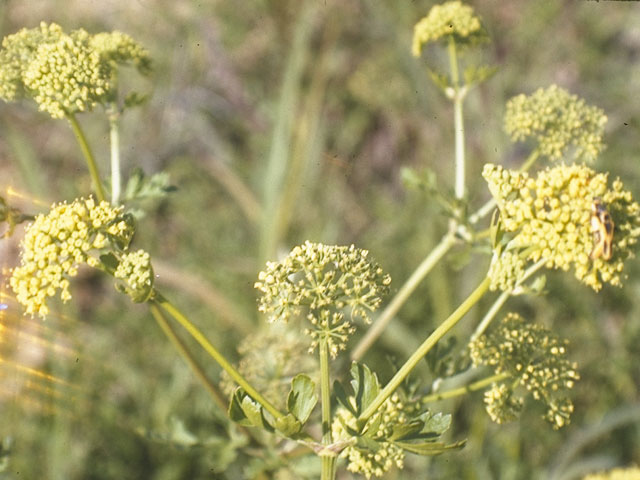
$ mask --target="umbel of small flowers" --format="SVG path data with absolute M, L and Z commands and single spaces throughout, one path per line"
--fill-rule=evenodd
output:
M 487 164 L 483 170 L 483 175 L 499 208 L 501 225 L 508 237 L 506 245 L 496 251 L 489 274 L 492 280 L 492 288 L 511 290 L 524 271 L 526 261 L 546 261 L 546 267 L 567 271 L 572 268 L 577 279 L 598 291 L 604 282 L 619 286 L 624 277 L 623 270 L 625 260 L 633 255 L 633 249 L 640 235 L 640 206 L 634 201 L 630 192 L 624 189 L 622 182 L 618 178 L 609 186 L 607 173 L 598 173 L 582 164 L 554 166 L 546 168 L 533 177 L 527 173 L 505 169 L 497 165 Z M 594 233 L 591 218 L 595 200 L 606 206 L 614 225 L 613 236 L 611 240 L 611 257 L 594 256 Z M 603 240 L 596 235 L 596 240 Z
M 590 162 L 595 160 L 604 149 L 603 136 L 607 117 L 600 108 L 588 105 L 584 100 L 555 85 L 545 88 L 540 88 L 531 95 L 520 94 L 507 101 L 504 119 L 504 129 L 514 142 L 530 139 L 537 144 L 536 153 L 553 161 L 561 159 Z
M 105 104 L 114 100 L 118 64 L 131 64 L 144 74 L 150 71 L 150 58 L 147 51 L 129 36 L 117 31 L 92 35 L 82 29 L 66 33 L 56 23 L 48 24 L 42 22 L 38 28 L 25 29 L 4 38 L 0 52 L 0 97 L 7 101 L 15 101 L 27 96 L 35 100 L 41 110 L 47 112 L 54 118 L 62 118 L 70 114 L 92 110 L 96 104 Z
M 312 339 L 311 350 L 315 349 L 320 339 L 327 340 L 330 354 L 334 357 L 345 348 L 348 337 L 353 331 L 352 320 L 357 317 L 369 322 L 369 313 L 377 309 L 381 301 L 381 297 L 388 289 L 390 278 L 377 263 L 369 261 L 367 251 L 352 246 L 330 246 L 308 241 L 301 245 L 294 247 L 288 256 L 280 262 L 268 262 L 265 270 L 261 272 L 255 286 L 262 294 L 259 300 L 259 311 L 267 314 L 270 322 L 278 319 L 286 321 L 305 312 L 313 328 L 306 330 Z
M 466 46 L 476 45 L 488 40 L 487 34 L 480 20 L 474 13 L 473 8 L 456 0 L 433 6 L 427 15 L 418 22 L 414 28 L 412 51 L 415 56 L 420 56 L 423 46 L 428 43 L 452 38 L 458 46 Z
M 100 268 L 114 275 L 122 281 L 121 289 L 127 293 L 136 301 L 144 301 L 152 291 L 153 275 L 148 253 L 141 251 L 131 253 L 127 250 L 135 229 L 132 217 L 124 212 L 122 207 L 113 207 L 107 202 L 96 203 L 93 198 L 79 198 L 70 203 L 63 202 L 53 205 L 48 213 L 38 215 L 29 226 L 21 243 L 20 266 L 13 269 L 9 283 L 27 314 L 37 314 L 44 318 L 49 312 L 48 299 L 60 291 L 60 297 L 64 303 L 72 298 L 69 291 L 70 279 L 78 274 L 79 267 L 84 264 L 96 268 Z
M 372 435 L 371 441 L 375 442 L 375 448 L 360 448 L 355 438 L 347 429 L 357 430 L 357 419 L 347 408 L 340 406 L 336 412 L 332 427 L 334 441 L 338 443 L 342 441 L 349 443 L 341 452 L 340 456 L 348 460 L 347 469 L 352 472 L 361 474 L 368 478 L 374 476 L 381 477 L 395 465 L 398 469 L 403 469 L 405 454 L 404 450 L 389 439 L 393 434 L 394 427 L 405 425 L 412 419 L 406 412 L 406 407 L 398 394 L 395 393 L 385 401 L 380 408 L 368 422 L 372 425 L 376 425 L 377 429 Z M 353 402 L 352 396 L 349 400 Z
M 509 313 L 496 328 L 470 343 L 470 353 L 474 366 L 489 366 L 498 374 L 509 374 L 504 380 L 493 384 L 492 388 L 485 393 L 485 401 L 487 412 L 496 423 L 503 423 L 517 418 L 523 406 L 524 398 L 517 393 L 516 388 L 522 386 L 537 400 L 546 406 L 544 417 L 556 430 L 568 424 L 574 407 L 567 394 L 579 378 L 576 364 L 566 359 L 566 349 L 567 341 L 559 339 L 543 326 L 529 323 L 515 313 Z

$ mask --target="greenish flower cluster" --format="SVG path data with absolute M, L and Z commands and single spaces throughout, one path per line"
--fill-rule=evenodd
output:
M 494 385 L 485 396 L 488 411 L 494 421 L 501 423 L 513 419 L 521 411 L 523 399 L 514 393 L 515 388 L 520 385 L 530 392 L 535 400 L 543 403 L 547 409 L 544 418 L 557 429 L 568 424 L 574 406 L 566 394 L 579 378 L 576 364 L 569 361 L 566 357 L 566 349 L 567 341 L 559 339 L 543 326 L 529 323 L 515 313 L 509 313 L 496 328 L 470 343 L 470 355 L 475 366 L 483 365 L 492 367 L 496 374 L 510 374 L 507 379 Z
M 318 369 L 317 358 L 307 355 L 308 342 L 301 332 L 293 329 L 288 324 L 275 324 L 268 328 L 260 328 L 254 333 L 243 338 L 237 349 L 240 359 L 237 368 L 244 378 L 266 397 L 272 399 L 285 399 L 291 387 L 291 379 L 302 372 L 312 377 Z M 238 388 L 236 384 L 224 370 L 221 375 L 223 391 L 230 396 Z M 278 407 L 285 407 L 284 401 Z
M 111 100 L 117 64 L 132 62 L 143 73 L 149 70 L 150 63 L 148 52 L 129 37 L 119 32 L 103 33 L 93 36 L 81 29 L 66 34 L 59 25 L 42 23 L 38 28 L 25 29 L 4 38 L 0 52 L 0 97 L 7 101 L 14 101 L 24 97 L 34 98 L 40 109 L 47 112 L 54 118 L 62 118 L 66 115 L 91 110 L 98 104 Z
M 504 383 L 497 383 L 484 393 L 484 401 L 487 412 L 492 421 L 501 424 L 513 421 L 517 419 L 522 411 L 524 404 L 524 398 L 515 394 L 513 388 Z
M 629 468 L 617 468 L 610 471 L 587 475 L 582 480 L 636 480 L 640 479 L 640 468 L 636 467 L 631 467 Z
M 609 188 L 606 173 L 598 173 L 583 165 L 561 165 L 540 171 L 535 179 L 526 173 L 509 170 L 488 163 L 484 168 L 483 175 L 499 208 L 503 228 L 513 236 L 504 252 L 520 250 L 525 259 L 536 262 L 541 259 L 547 260 L 546 267 L 567 271 L 573 266 L 577 279 L 598 291 L 604 282 L 619 286 L 623 277 L 624 261 L 633 255 L 632 247 L 636 244 L 640 231 L 640 206 L 634 201 L 629 191 L 624 190 L 622 182 L 617 178 Z M 596 199 L 600 199 L 606 206 L 615 226 L 612 241 L 612 255 L 610 259 L 591 256 L 594 246 L 594 233 L 591 222 L 592 209 Z M 514 286 L 516 272 L 521 269 L 511 256 L 502 260 L 503 270 L 499 264 L 492 266 L 495 277 L 492 282 L 497 286 L 504 287 Z
M 60 290 L 60 297 L 64 303 L 71 298 L 69 291 L 69 278 L 77 275 L 79 266 L 84 264 L 94 267 L 100 266 L 99 254 L 114 245 L 120 248 L 126 248 L 131 240 L 134 230 L 129 217 L 123 214 L 122 207 L 114 208 L 107 202 L 101 202 L 98 206 L 92 198 L 84 199 L 80 198 L 70 204 L 64 203 L 54 204 L 49 213 L 38 215 L 33 223 L 29 226 L 21 243 L 21 265 L 13 270 L 10 283 L 18 301 L 25 307 L 26 313 L 39 315 L 44 318 L 49 312 L 47 301 L 48 297 L 52 297 Z
M 415 25 L 412 48 L 413 56 L 420 56 L 423 46 L 438 39 L 452 37 L 457 45 L 474 45 L 486 41 L 488 37 L 480 19 L 474 15 L 473 8 L 456 0 L 433 6 L 427 15 Z
M 541 88 L 529 96 L 522 94 L 512 98 L 507 102 L 504 120 L 505 130 L 513 141 L 521 141 L 532 137 L 538 145 L 538 153 L 552 160 L 558 160 L 566 156 L 571 160 L 588 162 L 595 160 L 604 148 L 603 137 L 607 117 L 600 108 L 587 105 L 584 100 L 555 85 L 545 89 Z
M 377 430 L 361 448 L 358 443 L 353 443 L 354 438 L 348 431 L 357 429 L 355 416 L 346 407 L 341 407 L 337 410 L 332 426 L 333 439 L 337 443 L 344 441 L 351 442 L 342 451 L 340 456 L 348 460 L 347 469 L 352 472 L 362 474 L 368 479 L 374 476 L 381 477 L 394 466 L 402 470 L 405 454 L 403 449 L 388 440 L 393 434 L 395 426 L 405 426 L 410 419 L 405 412 L 406 407 L 397 394 L 393 394 L 368 421 L 367 425 L 375 426 Z M 353 398 L 349 399 L 355 404 Z
M 489 269 L 488 276 L 491 280 L 490 288 L 493 292 L 498 289 L 504 291 L 513 291 L 516 285 L 516 282 L 524 276 L 526 262 L 518 252 L 514 251 L 504 251 L 494 257 Z
M 343 349 L 348 336 L 353 330 L 351 324 L 352 318 L 359 317 L 365 321 L 370 321 L 368 313 L 377 309 L 381 301 L 381 296 L 387 292 L 390 281 L 389 275 L 385 274 L 380 266 L 368 260 L 368 252 L 352 246 L 330 246 L 306 241 L 303 245 L 296 246 L 282 262 L 268 262 L 266 270 L 261 272 L 255 286 L 262 294 L 259 300 L 259 311 L 268 315 L 270 321 L 280 319 L 286 322 L 293 316 L 300 315 L 304 307 L 313 328 L 308 331 L 313 339 L 312 350 L 317 344 L 318 339 L 323 338 L 327 339 L 331 353 L 335 356 L 339 350 Z M 344 309 L 351 315 L 345 319 Z
M 154 276 L 149 253 L 143 250 L 139 250 L 135 252 L 124 253 L 114 273 L 115 278 L 123 280 L 123 284 L 117 284 L 117 288 L 131 297 L 134 302 L 140 303 L 148 300 L 153 292 L 153 284 Z

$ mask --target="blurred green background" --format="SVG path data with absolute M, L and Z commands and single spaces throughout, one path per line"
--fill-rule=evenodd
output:
M 393 277 L 392 291 L 400 286 L 446 230 L 446 218 L 430 196 L 404 187 L 400 172 L 405 167 L 435 171 L 442 191 L 451 191 L 453 151 L 452 106 L 428 79 L 424 64 L 444 65 L 444 53 L 430 48 L 422 61 L 410 55 L 413 26 L 435 3 L 422 0 L 389 2 L 348 0 L 207 1 L 203 0 L 3 0 L 0 4 L 0 30 L 3 36 L 44 21 L 59 23 L 65 30 L 124 31 L 148 48 L 156 64 L 150 80 L 131 79 L 139 90 L 153 93 L 150 101 L 123 118 L 122 140 L 125 175 L 137 166 L 149 174 L 165 170 L 178 190 L 162 201 L 148 204 L 134 244 L 151 252 L 160 287 L 233 359 L 240 340 L 265 322 L 257 315 L 253 285 L 262 264 L 306 240 L 365 247 Z M 169 479 L 313 478 L 315 465 L 293 455 L 285 461 L 235 447 L 247 442 L 216 407 L 166 340 L 145 307 L 134 307 L 102 277 L 85 271 L 72 287 L 73 301 L 45 322 L 21 317 L 15 304 L 3 314 L 0 329 L 0 436 L 3 440 L 0 479 Z M 492 423 L 484 411 L 481 393 L 437 405 L 454 416 L 451 440 L 470 439 L 463 451 L 430 459 L 408 457 L 404 471 L 391 471 L 387 479 L 572 479 L 594 470 L 640 462 L 640 267 L 631 261 L 623 290 L 606 286 L 598 295 L 566 274 L 549 274 L 546 297 L 512 299 L 506 307 L 544 324 L 571 341 L 569 357 L 578 362 L 582 379 L 572 393 L 576 409 L 570 426 L 556 433 L 544 422 L 535 406 L 527 407 L 520 421 L 502 427 Z M 635 2 L 555 2 L 520 0 L 500 2 L 470 1 L 493 40 L 478 57 L 500 68 L 495 76 L 470 94 L 465 105 L 470 204 L 478 206 L 490 196 L 479 174 L 487 161 L 516 167 L 528 152 L 521 146 L 511 145 L 502 130 L 502 115 L 507 98 L 555 83 L 603 109 L 608 116 L 605 151 L 596 167 L 622 177 L 626 186 L 640 198 L 638 146 L 640 99 L 640 9 Z M 25 104 L 0 104 L 0 186 L 4 194 L 9 186 L 45 204 L 86 194 L 91 184 L 70 128 Z M 488 254 L 457 249 L 433 271 L 365 359 L 385 382 L 391 374 L 388 357 L 401 363 L 422 339 L 469 293 L 488 268 Z M 102 114 L 80 115 L 105 175 L 108 168 L 108 124 Z M 14 237 L 0 241 L 3 268 L 16 265 L 20 227 Z M 464 342 L 484 311 L 476 307 L 455 333 Z M 416 376 L 427 387 L 433 379 L 425 364 Z M 207 362 L 207 374 L 219 379 L 219 368 Z M 346 357 L 336 366 L 338 375 L 349 367 Z M 273 191 L 277 178 L 284 178 L 284 191 Z M 24 200 L 29 211 L 45 208 Z

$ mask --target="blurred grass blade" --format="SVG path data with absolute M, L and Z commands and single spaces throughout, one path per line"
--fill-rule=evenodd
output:
M 31 194 L 37 194 L 39 198 L 49 198 L 49 191 L 46 180 L 44 175 L 45 171 L 40 165 L 35 151 L 31 145 L 31 140 L 24 134 L 14 128 L 10 125 L 4 122 L 3 129 L 5 133 L 7 142 L 12 150 L 18 167 L 26 187 Z
M 278 215 L 279 206 L 289 164 L 291 149 L 291 143 L 294 120 L 297 117 L 303 70 L 310 53 L 309 43 L 313 28 L 313 20 L 316 10 L 315 2 L 305 2 L 297 19 L 293 37 L 292 48 L 285 69 L 271 142 L 271 147 L 263 180 L 263 211 L 260 244 L 260 258 L 261 264 L 274 257 L 279 240 Z

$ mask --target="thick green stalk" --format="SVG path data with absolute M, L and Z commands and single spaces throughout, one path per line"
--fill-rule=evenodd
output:
M 380 335 L 424 278 L 449 250 L 456 242 L 454 234 L 450 231 L 441 240 L 438 244 L 421 263 L 402 286 L 398 292 L 369 329 L 366 334 L 360 341 L 355 348 L 351 356 L 352 360 L 357 361 L 362 357 Z
M 85 136 L 83 131 L 74 114 L 68 113 L 66 116 L 76 137 L 86 161 L 92 180 L 97 198 L 100 202 L 106 199 L 103 187 L 100 178 L 95 158 Z
M 236 383 L 244 389 L 246 393 L 259 403 L 276 419 L 284 417 L 282 413 L 256 390 L 206 338 L 202 332 L 192 323 L 172 304 L 158 293 L 156 293 L 155 299 L 152 301 L 161 307 L 179 323 L 203 348 L 229 375 Z
M 510 377 L 510 373 L 505 372 L 493 375 L 465 386 L 443 392 L 430 394 L 423 397 L 419 400 L 424 404 L 451 398 L 463 395 L 470 392 L 481 390 L 493 383 L 498 382 L 507 378 Z
M 224 411 L 227 407 L 226 402 L 222 394 L 207 376 L 203 369 L 198 363 L 182 340 L 178 337 L 175 331 L 163 315 L 157 304 L 150 303 L 150 309 L 152 314 L 159 326 L 193 371 L 196 376 L 202 383 L 218 406 Z
M 452 100 L 454 104 L 454 120 L 455 142 L 455 195 L 457 199 L 461 199 L 465 197 L 466 192 L 465 179 L 465 156 L 464 133 L 463 108 L 464 90 L 460 88 L 457 54 L 454 37 L 450 35 L 448 49 L 451 75 L 454 92 Z
M 320 384 L 321 392 L 322 434 L 323 432 L 322 442 L 325 447 L 331 445 L 332 441 L 331 426 L 331 409 L 329 359 L 329 355 L 327 339 L 323 338 L 320 342 L 319 347 L 319 355 L 321 380 Z M 333 472 L 335 460 L 334 456 L 326 454 L 322 456 L 322 467 L 321 480 L 333 480 Z
M 442 337 L 452 329 L 457 323 L 486 292 L 490 284 L 490 279 L 487 276 L 479 285 L 455 311 L 439 326 L 434 331 L 411 356 L 388 383 L 379 393 L 374 400 L 361 415 L 357 421 L 363 425 L 377 410 L 388 397 L 394 392 L 420 361 Z
M 111 170 L 111 201 L 112 205 L 117 205 L 119 201 L 121 189 L 121 177 L 120 144 L 119 132 L 120 114 L 115 104 L 109 108 L 108 114 L 110 131 L 110 148 Z

